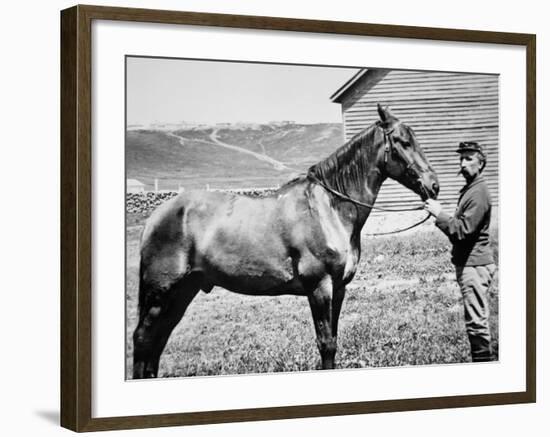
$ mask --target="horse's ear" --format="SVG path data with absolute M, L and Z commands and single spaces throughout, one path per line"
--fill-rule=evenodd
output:
M 382 122 L 387 122 L 392 116 L 387 107 L 385 108 L 384 108 L 379 104 L 381 103 L 377 103 L 377 107 L 378 113 Z
M 377 107 L 377 108 L 380 118 L 380 119 L 383 125 L 388 126 L 397 121 L 397 119 L 390 111 L 388 107 L 383 108 L 378 102 Z

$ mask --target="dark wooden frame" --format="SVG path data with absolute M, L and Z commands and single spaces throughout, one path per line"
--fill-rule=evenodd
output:
M 535 402 L 536 396 L 536 152 L 536 92 L 536 36 L 531 34 L 509 33 L 309 20 L 252 16 L 246 16 L 87 6 L 79 6 L 61 11 L 61 425 L 75 431 L 90 431 L 183 425 L 343 415 Z M 92 254 L 91 173 L 91 28 L 92 20 L 111 20 L 192 25 L 390 37 L 518 45 L 526 47 L 527 148 L 526 271 L 527 312 L 526 333 L 526 391 L 522 392 L 394 400 L 245 409 L 224 411 L 95 418 L 91 417 L 92 394 L 91 267 Z

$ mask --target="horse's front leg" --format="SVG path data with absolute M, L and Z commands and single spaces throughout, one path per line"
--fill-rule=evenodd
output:
M 345 291 L 344 287 L 333 289 L 332 279 L 328 276 L 321 281 L 319 285 L 308 297 L 309 302 L 312 313 L 317 340 L 317 345 L 321 355 L 321 361 L 322 369 L 331 369 L 335 368 L 335 358 L 337 347 L 337 329 L 339 316 Z

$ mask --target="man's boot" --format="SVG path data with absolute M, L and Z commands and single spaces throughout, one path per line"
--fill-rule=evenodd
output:
M 491 348 L 490 341 L 484 338 L 471 336 L 469 337 L 471 348 L 472 362 L 486 362 L 492 360 L 492 353 Z

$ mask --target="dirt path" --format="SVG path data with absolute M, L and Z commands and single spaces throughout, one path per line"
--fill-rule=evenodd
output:
M 267 156 L 266 150 L 262 139 L 260 139 L 258 143 L 258 144 L 262 151 L 262 154 Z
M 283 163 L 272 158 L 264 154 L 257 153 L 241 147 L 225 143 L 219 140 L 217 136 L 218 130 L 219 129 L 215 129 L 210 136 L 211 141 L 202 140 L 196 139 L 192 140 L 195 142 L 202 142 L 207 144 L 220 146 L 240 153 L 244 153 L 252 156 L 261 161 L 266 162 L 270 164 L 277 170 L 281 171 L 285 170 L 289 170 L 294 171 L 294 169 L 288 167 Z M 179 140 L 180 144 L 184 144 L 187 139 L 171 132 L 165 133 L 170 136 Z
M 214 129 L 210 136 L 210 137 L 213 142 L 218 145 L 241 153 L 245 153 L 251 155 L 260 160 L 268 163 L 272 165 L 277 170 L 292 170 L 283 163 L 272 158 L 264 154 L 260 154 L 237 146 L 228 144 L 221 141 L 217 138 L 218 129 Z

